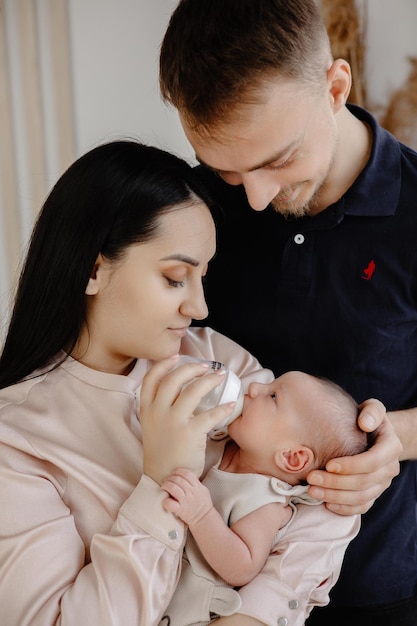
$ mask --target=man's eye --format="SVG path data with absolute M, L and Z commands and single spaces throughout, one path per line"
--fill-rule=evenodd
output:
M 280 163 L 272 163 L 267 166 L 268 167 L 273 170 L 283 169 L 287 167 L 292 163 L 292 158 L 291 160 L 290 158 L 285 161 Z

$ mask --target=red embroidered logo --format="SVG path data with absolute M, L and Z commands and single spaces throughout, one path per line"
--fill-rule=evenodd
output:
M 362 278 L 366 280 L 371 280 L 376 268 L 375 260 L 371 260 L 368 265 L 363 271 L 363 273 Z

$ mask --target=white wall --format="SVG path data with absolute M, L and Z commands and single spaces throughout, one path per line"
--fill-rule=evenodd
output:
M 368 4 L 367 33 L 367 43 L 368 49 L 366 66 L 367 70 L 367 88 L 369 105 L 373 107 L 384 105 L 389 94 L 401 86 L 407 77 L 410 70 L 410 66 L 407 60 L 407 56 L 417 56 L 417 0 L 358 0 L 362 3 Z
M 128 135 L 175 152 L 191 160 L 192 152 L 184 136 L 175 111 L 163 104 L 159 96 L 158 77 L 159 47 L 171 14 L 177 4 L 176 0 L 69 0 L 69 7 L 75 99 L 76 127 L 76 143 L 78 152 L 82 153 L 97 143 L 117 137 Z
M 132 135 L 175 152 L 192 161 L 193 153 L 182 133 L 175 111 L 166 107 L 160 100 L 158 86 L 158 53 L 161 40 L 177 0 L 69 0 L 75 100 L 77 151 L 81 153 L 100 142 L 121 135 Z M 366 8 L 368 33 L 367 52 L 368 98 L 372 106 L 384 105 L 390 92 L 401 85 L 409 71 L 407 55 L 417 55 L 417 0 L 357 0 L 358 8 Z

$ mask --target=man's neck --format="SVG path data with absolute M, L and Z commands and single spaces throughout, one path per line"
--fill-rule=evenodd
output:
M 319 195 L 317 201 L 317 214 L 332 204 L 338 201 L 348 190 L 356 180 L 369 161 L 372 147 L 372 135 L 369 127 L 350 112 L 346 106 L 339 113 L 339 140 L 334 160 L 327 183 Z

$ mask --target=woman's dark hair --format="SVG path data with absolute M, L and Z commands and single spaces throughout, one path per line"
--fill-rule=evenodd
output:
M 201 199 L 212 212 L 215 207 L 194 174 L 192 167 L 183 160 L 165 151 L 130 140 L 121 140 L 98 146 L 82 156 L 69 167 L 54 186 L 45 202 L 35 225 L 19 283 L 9 326 L 0 360 L 0 389 L 12 384 L 28 376 L 35 370 L 49 365 L 52 358 L 62 350 L 69 352 L 74 348 L 86 318 L 86 299 L 85 290 L 99 253 L 113 262 L 119 260 L 128 246 L 150 240 L 155 233 L 160 217 L 180 204 Z

